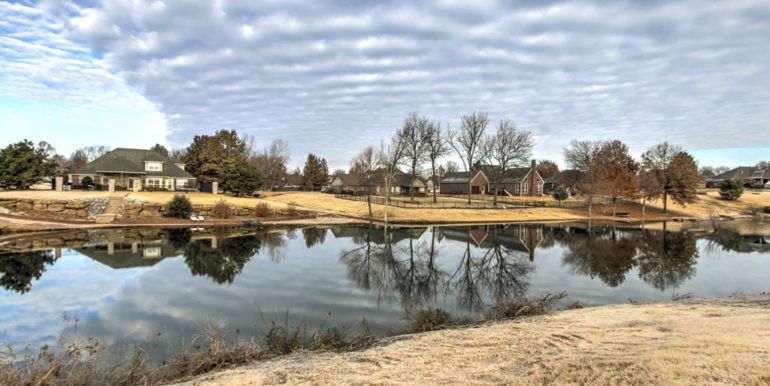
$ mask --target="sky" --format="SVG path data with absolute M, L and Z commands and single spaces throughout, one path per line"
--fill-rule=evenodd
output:
M 561 154 L 570 141 L 619 139 L 629 145 L 635 157 L 662 140 L 677 143 L 693 153 L 702 165 L 749 165 L 770 157 L 770 1 L 462 1 L 456 0 L 410 1 L 143 1 L 139 0 L 0 2 L 0 146 L 23 139 L 48 142 L 65 155 L 83 145 L 148 148 L 157 142 L 173 148 L 185 148 L 196 134 L 210 134 L 219 129 L 236 129 L 265 146 L 275 138 L 289 141 L 292 165 L 300 167 L 309 151 L 326 158 L 331 168 L 345 167 L 357 152 L 391 137 L 407 115 L 415 111 L 456 129 L 463 113 L 488 112 L 492 126 L 510 117 L 520 129 L 532 131 L 535 141 L 534 158 L 555 160 L 564 166 Z

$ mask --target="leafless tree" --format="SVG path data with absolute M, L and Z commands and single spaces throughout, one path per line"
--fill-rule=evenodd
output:
M 509 169 L 526 164 L 531 157 L 534 145 L 531 132 L 518 130 L 513 121 L 507 119 L 500 121 L 496 133 L 487 137 L 485 141 L 482 153 L 483 159 L 493 165 L 491 175 L 494 186 L 494 193 L 493 204 L 497 206 L 497 200 L 499 192 L 499 188 Z
M 457 130 L 449 130 L 449 141 L 450 145 L 459 156 L 466 170 L 472 175 L 474 162 L 478 160 L 481 151 L 483 143 L 485 131 L 489 121 L 487 113 L 475 112 L 461 117 L 461 127 Z M 470 204 L 472 196 L 472 192 L 469 188 L 468 197 L 468 203 Z
M 439 170 L 441 166 L 436 164 L 439 159 L 449 153 L 450 149 L 439 123 L 431 122 L 427 129 L 427 148 L 428 146 L 427 156 L 431 166 L 431 175 L 430 177 L 434 185 L 433 188 L 433 202 L 437 203 L 437 189 L 438 181 L 436 177 L 441 174 Z
M 260 153 L 251 156 L 251 162 L 260 172 L 263 182 L 263 186 L 265 190 L 271 191 L 279 185 L 285 178 L 287 174 L 287 165 L 289 158 L 289 149 L 288 142 L 284 140 L 278 139 L 271 142 L 271 144 Z
M 427 159 L 429 148 L 429 126 L 434 125 L 427 117 L 421 116 L 416 113 L 412 113 L 405 121 L 403 126 L 399 133 L 401 140 L 404 144 L 404 153 L 403 162 L 410 172 L 410 179 L 411 183 L 410 190 L 410 198 L 414 202 L 414 186 L 422 164 Z
M 663 211 L 667 212 L 668 195 L 671 189 L 671 177 L 669 171 L 669 167 L 676 156 L 683 151 L 682 147 L 664 142 L 652 147 L 642 154 L 642 163 L 643 169 L 654 173 L 661 187 L 662 198 L 663 202 Z
M 573 140 L 568 148 L 564 149 L 564 157 L 567 163 L 574 169 L 581 171 L 585 175 L 580 184 L 580 189 L 583 194 L 587 196 L 588 209 L 589 219 L 592 215 L 592 210 L 593 198 L 597 188 L 598 180 L 596 162 L 597 155 L 602 145 L 602 142 L 585 140 L 581 141 Z
M 369 216 L 372 217 L 371 196 L 376 185 L 375 174 L 377 167 L 377 155 L 373 147 L 369 146 L 360 153 L 351 161 L 350 172 L 357 180 L 360 186 L 364 187 L 367 198 Z
M 449 160 L 445 163 L 444 168 L 444 172 L 447 173 L 454 173 L 459 171 L 459 166 L 455 161 Z
M 382 170 L 385 188 L 386 207 L 384 211 L 384 219 L 387 225 L 387 206 L 390 202 L 390 196 L 395 175 L 398 173 L 398 167 L 402 160 L 406 151 L 406 147 L 403 141 L 403 136 L 398 133 L 388 143 L 382 142 L 377 155 L 377 163 Z
M 89 146 L 83 147 L 77 150 L 85 154 L 89 162 L 90 162 L 100 157 L 110 151 L 110 149 L 108 146 L 100 145 Z

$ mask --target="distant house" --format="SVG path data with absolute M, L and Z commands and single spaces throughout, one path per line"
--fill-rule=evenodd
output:
M 496 172 L 494 166 L 481 166 L 482 170 L 486 170 L 486 176 L 490 178 L 489 193 L 495 194 L 496 188 L 499 195 L 523 196 L 539 196 L 543 195 L 544 189 L 544 180 L 540 175 L 536 167 L 536 161 L 533 160 L 530 167 L 513 168 L 505 171 L 500 182 L 496 182 L 494 177 Z
M 484 172 L 479 170 L 473 173 L 469 172 L 454 172 L 446 173 L 439 183 L 439 189 L 442 194 L 468 194 L 469 192 L 473 194 L 486 194 L 489 189 L 489 181 Z
M 153 151 L 140 149 L 117 148 L 90 162 L 69 175 L 70 183 L 74 185 L 107 185 L 110 180 L 114 180 L 117 189 L 140 190 L 152 189 L 175 190 L 196 190 L 196 179 L 190 173 L 186 172 L 184 163 L 175 160 Z
M 349 173 L 339 174 L 333 178 L 330 184 L 330 188 L 336 193 L 359 194 L 363 194 L 370 190 L 374 193 L 381 195 L 385 193 L 384 171 L 380 170 L 376 170 L 369 186 L 363 184 L 360 177 Z M 394 176 L 391 188 L 391 194 L 402 195 L 409 195 L 413 190 L 415 194 L 426 194 L 426 184 L 424 180 L 418 177 L 413 180 L 409 174 L 398 172 Z
M 736 168 L 706 180 L 706 188 L 717 188 L 724 180 L 738 180 L 743 181 L 745 187 L 763 188 L 770 180 L 770 169 L 758 169 L 755 167 L 738 167 Z
M 425 180 L 425 185 L 427 194 L 428 193 L 432 193 L 436 190 L 436 193 L 440 193 L 440 183 L 441 177 L 437 175 L 433 175 L 433 176 Z
M 302 175 L 298 174 L 292 174 L 287 174 L 282 180 L 280 186 L 275 190 L 290 191 L 298 191 L 302 189 L 303 184 L 302 179 Z
M 557 187 L 561 186 L 567 189 L 572 193 L 576 192 L 577 186 L 586 174 L 578 170 L 568 169 L 560 172 L 546 179 L 544 185 L 545 192 L 552 191 Z

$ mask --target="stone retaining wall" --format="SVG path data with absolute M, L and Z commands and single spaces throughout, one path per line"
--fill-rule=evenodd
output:
M 167 209 L 167 205 L 160 203 L 148 201 L 142 201 L 129 199 L 125 199 L 121 208 L 121 217 L 127 218 L 162 217 Z M 209 218 L 213 218 L 213 205 L 209 205 L 193 204 L 193 214 Z M 232 206 L 234 217 L 252 217 L 256 216 L 257 208 L 241 207 Z M 275 215 L 279 213 L 272 213 Z
M 53 200 L 4 198 L 0 199 L 0 206 L 16 213 L 22 213 L 45 217 L 60 219 L 77 220 L 86 220 L 94 218 L 97 215 L 103 213 L 107 202 L 107 197 L 93 197 L 93 198 L 66 200 Z

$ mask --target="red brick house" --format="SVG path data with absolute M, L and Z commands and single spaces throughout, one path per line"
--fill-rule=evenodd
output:
M 489 181 L 483 171 L 480 170 L 474 173 L 468 172 L 457 172 L 447 173 L 439 182 L 439 191 L 443 194 L 468 194 L 469 192 L 473 194 L 486 194 L 489 190 Z

